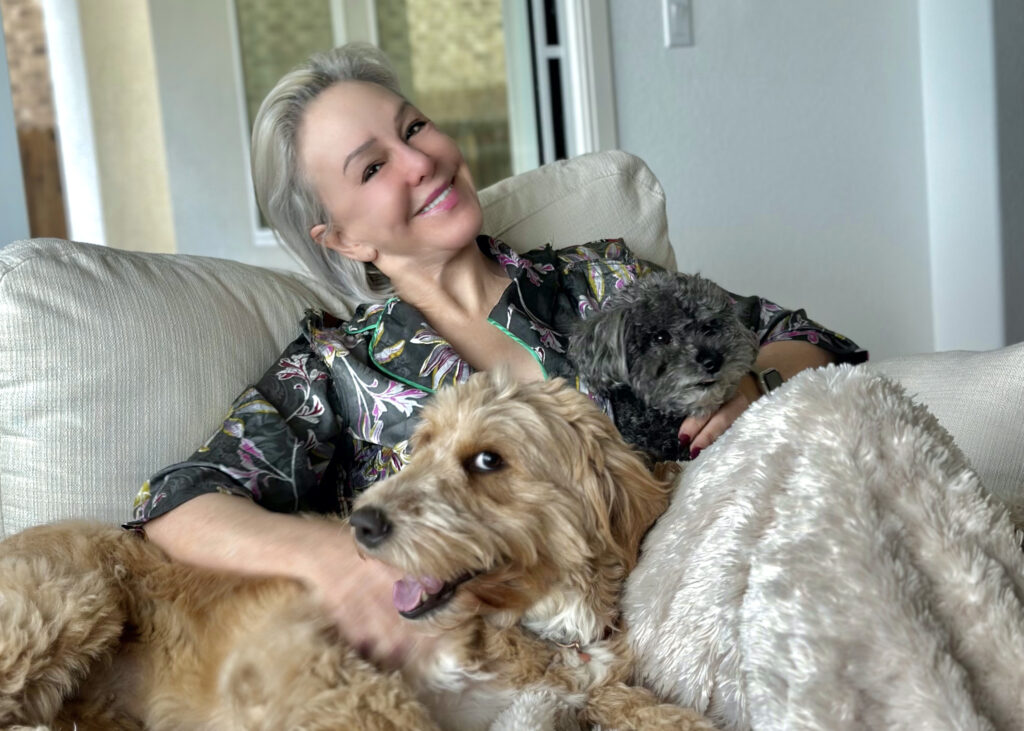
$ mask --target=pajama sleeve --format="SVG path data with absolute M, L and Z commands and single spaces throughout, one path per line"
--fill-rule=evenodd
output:
M 788 310 L 764 298 L 755 296 L 744 297 L 736 295 L 732 295 L 736 301 L 736 306 L 741 318 L 757 333 L 762 346 L 769 343 L 790 340 L 807 341 L 833 354 L 837 363 L 846 363 L 857 364 L 867 360 L 869 354 L 848 338 L 821 325 L 808 317 L 804 309 Z

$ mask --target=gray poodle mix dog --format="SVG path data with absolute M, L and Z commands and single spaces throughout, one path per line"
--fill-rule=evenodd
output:
M 570 339 L 569 357 L 588 387 L 609 399 L 622 436 L 654 461 L 688 459 L 688 454 L 680 445 L 676 434 L 685 416 L 703 416 L 714 412 L 733 395 L 742 376 L 751 370 L 759 348 L 756 334 L 740 320 L 733 297 L 717 284 L 700 276 L 660 271 L 640 279 L 607 297 L 601 309 L 582 321 Z

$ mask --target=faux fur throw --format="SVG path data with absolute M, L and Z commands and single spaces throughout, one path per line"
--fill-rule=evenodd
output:
M 669 509 L 647 536 L 639 565 L 627 583 L 623 610 L 638 653 L 643 682 L 667 698 L 702 711 L 727 729 L 1007 729 L 1024 727 L 1024 555 L 1014 543 L 1012 527 L 1004 508 L 989 497 L 949 436 L 926 409 L 910 401 L 898 386 L 865 370 L 844 366 L 806 372 L 755 404 L 683 474 Z

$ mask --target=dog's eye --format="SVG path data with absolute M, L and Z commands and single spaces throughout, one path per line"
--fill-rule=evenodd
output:
M 671 342 L 671 336 L 669 332 L 665 330 L 660 330 L 655 333 L 653 337 L 653 342 L 660 345 L 664 345 Z
M 481 451 L 468 460 L 466 464 L 467 469 L 474 472 L 489 472 L 499 470 L 503 465 L 503 461 L 500 455 L 496 453 L 487 451 Z
M 721 327 L 721 322 L 717 319 L 712 319 L 702 324 L 701 329 L 702 333 L 709 335 L 718 332 Z

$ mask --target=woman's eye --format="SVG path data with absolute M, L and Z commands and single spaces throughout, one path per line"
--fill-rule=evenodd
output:
M 481 451 L 472 457 L 466 465 L 467 469 L 474 472 L 490 472 L 500 469 L 503 465 L 502 458 L 497 453 L 486 451 Z
M 366 168 L 362 178 L 362 182 L 366 182 L 371 178 L 379 171 L 383 164 L 378 163 L 374 163 Z
M 405 139 L 407 140 L 420 131 L 427 123 L 422 120 L 417 120 L 410 125 L 407 129 Z

